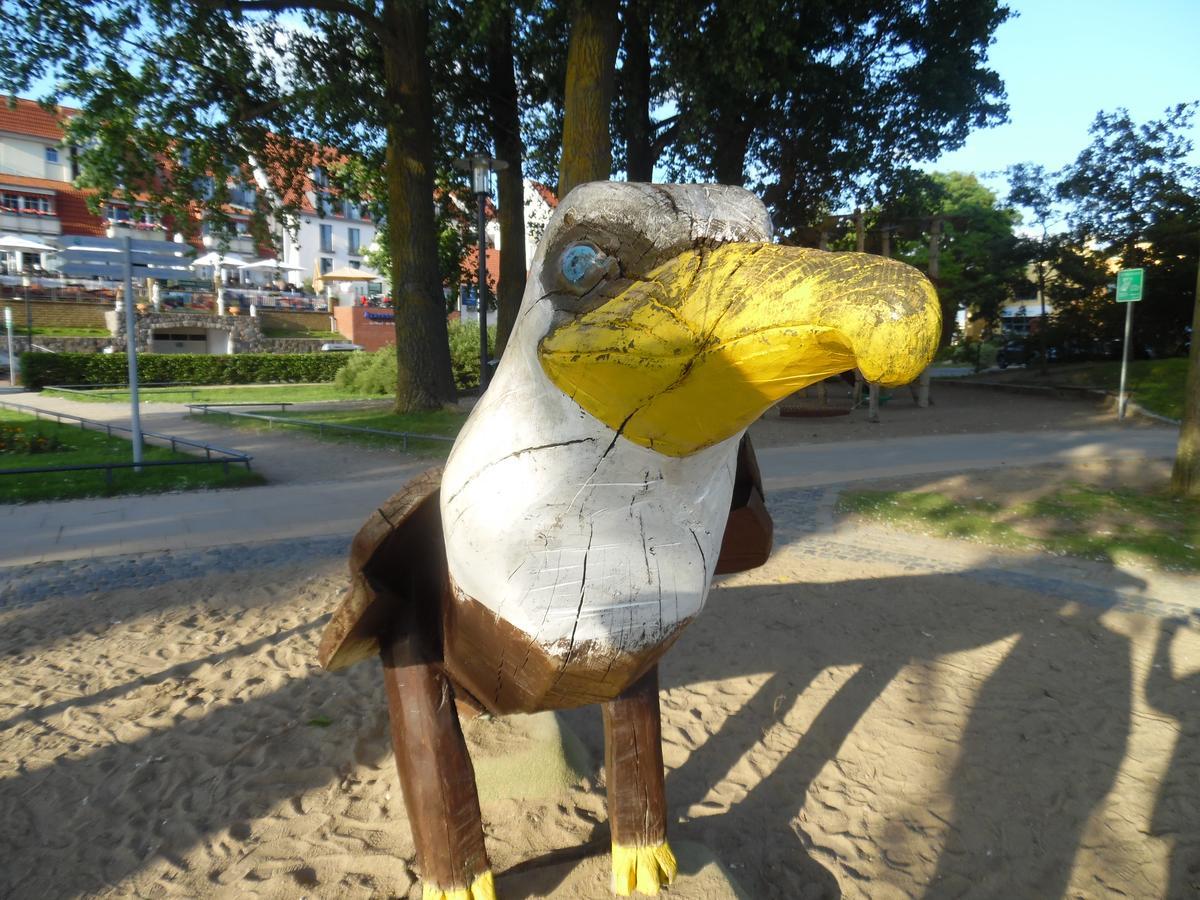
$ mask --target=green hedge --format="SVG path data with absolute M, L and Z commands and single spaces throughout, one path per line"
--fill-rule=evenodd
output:
M 345 353 L 263 354 L 210 355 L 196 354 L 145 354 L 139 356 L 139 379 L 144 382 L 184 382 L 196 384 L 240 384 L 294 382 L 308 383 L 331 382 L 353 354 Z M 20 356 L 23 381 L 27 387 L 39 389 L 47 385 L 119 384 L 128 382 L 126 354 L 46 353 L 26 353 Z

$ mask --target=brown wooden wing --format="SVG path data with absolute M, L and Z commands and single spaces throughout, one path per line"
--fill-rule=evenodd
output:
M 389 636 L 400 621 L 414 622 L 413 615 L 401 615 L 404 604 L 417 604 L 416 621 L 436 631 L 440 617 L 440 604 L 448 581 L 439 500 L 442 470 L 440 466 L 419 474 L 372 513 L 353 539 L 350 554 L 350 585 L 324 631 L 318 653 L 319 663 L 331 672 L 379 655 L 381 638 Z
M 765 505 L 761 474 L 750 438 L 748 434 L 743 437 L 738 449 L 737 466 L 730 512 L 714 574 L 727 574 L 749 570 L 764 564 L 769 557 L 773 544 L 773 521 Z

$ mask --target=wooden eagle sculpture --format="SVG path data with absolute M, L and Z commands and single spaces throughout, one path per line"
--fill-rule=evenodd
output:
M 535 254 L 515 328 L 491 385 L 471 413 L 444 466 L 415 478 L 371 515 L 351 545 L 351 585 L 321 639 L 320 662 L 332 671 L 378 654 L 382 659 L 395 755 L 427 900 L 484 900 L 495 896 L 472 767 L 453 701 L 498 715 L 602 704 L 614 891 L 654 894 L 676 874 L 668 842 L 656 663 L 703 606 L 713 575 L 760 566 L 769 555 L 773 530 L 745 429 L 777 400 L 807 385 L 856 366 L 871 381 L 897 386 L 911 382 L 935 354 L 941 317 L 933 286 L 918 270 L 894 261 L 860 253 L 832 253 L 775 244 L 767 211 L 757 196 L 737 187 L 596 182 L 578 186 L 558 205 Z

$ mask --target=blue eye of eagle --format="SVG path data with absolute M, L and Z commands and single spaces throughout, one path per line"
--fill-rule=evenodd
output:
M 578 285 L 585 279 L 597 264 L 600 253 L 593 245 L 585 243 L 577 243 L 567 248 L 562 255 L 560 265 L 562 274 L 566 281 L 573 285 Z

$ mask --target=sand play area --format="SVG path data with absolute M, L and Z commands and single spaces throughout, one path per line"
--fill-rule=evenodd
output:
M 663 664 L 664 746 L 672 835 L 699 884 L 705 847 L 750 898 L 1191 897 L 1200 893 L 1200 627 L 1128 610 L 1138 579 L 1096 571 L 1082 603 L 1070 584 L 1022 575 L 1044 564 L 927 538 L 880 537 L 813 512 L 832 508 L 833 492 L 794 491 L 771 498 L 780 525 L 777 556 L 763 569 L 723 581 Z M 56 564 L 43 573 L 36 597 L 10 592 L 0 614 L 0 893 L 6 897 L 418 897 L 411 838 L 389 750 L 378 668 L 372 662 L 332 676 L 314 664 L 318 635 L 343 583 L 344 561 L 324 545 L 272 567 L 259 554 L 253 567 L 197 577 L 184 558 Z M 606 897 L 606 861 L 551 865 L 553 851 L 606 840 L 600 718 L 594 707 L 561 716 L 584 771 L 519 800 L 493 793 L 482 801 L 490 850 L 498 872 L 528 861 L 547 863 L 498 880 L 503 897 Z M 134 586 L 89 594 L 98 567 L 125 566 Z M 472 743 L 508 753 L 503 722 L 472 724 Z M 958 562 L 938 568 L 929 561 L 947 554 Z M 705 896 L 696 888 L 666 896 Z
M 661 682 L 670 830 L 686 879 L 665 896 L 693 900 L 731 896 L 726 874 L 746 898 L 1193 898 L 1200 890 L 1200 578 L 941 539 L 837 516 L 835 487 L 767 491 L 776 526 L 776 555 L 763 569 L 719 581 L 705 609 L 663 660 Z M 379 668 L 372 662 L 332 676 L 315 665 L 319 634 L 344 585 L 346 538 L 338 537 L 37 564 L 0 570 L 0 897 L 419 898 L 412 841 L 390 752 Z M 479 776 L 489 850 L 497 872 L 502 898 L 607 898 L 607 833 L 600 711 L 585 707 L 546 721 L 475 721 L 467 729 Z M 885 408 L 882 427 L 863 419 L 761 420 L 754 433 L 760 447 L 888 436 L 1112 428 L 1099 407 L 944 389 L 935 408 L 917 414 L 903 397 Z M 923 480 L 950 494 L 1046 489 L 1064 470 L 1004 470 Z M 327 470 L 335 447 L 255 434 L 255 452 L 279 484 L 307 475 L 271 468 L 279 458 Z

